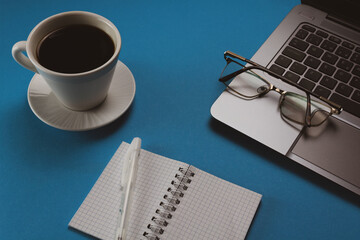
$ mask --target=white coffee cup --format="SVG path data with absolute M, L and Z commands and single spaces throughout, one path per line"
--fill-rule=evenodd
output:
M 118 61 L 118 57 L 121 47 L 121 39 L 119 31 L 114 24 L 107 19 L 99 15 L 93 13 L 80 11 L 72 11 L 54 15 L 40 22 L 30 33 L 26 41 L 20 41 L 13 45 L 12 52 L 13 58 L 22 66 L 42 76 L 50 87 L 53 92 L 60 102 L 66 107 L 76 111 L 84 111 L 95 107 L 104 101 L 108 92 L 116 65 Z M 96 27 L 108 34 L 114 43 L 114 52 L 110 59 L 102 65 L 94 69 L 85 72 L 75 73 L 63 73 L 54 71 L 46 68 L 40 64 L 37 55 L 37 49 L 40 42 L 45 36 L 54 31 L 63 27 L 76 24 L 84 24 Z M 23 54 L 26 52 L 27 56 Z

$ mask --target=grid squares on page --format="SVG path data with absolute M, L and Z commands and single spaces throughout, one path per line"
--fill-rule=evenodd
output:
M 190 165 L 190 170 L 195 174 L 185 194 L 169 222 L 161 239 L 197 239 L 201 240 L 210 239 L 244 239 L 261 199 L 261 195 L 221 179 L 194 167 Z M 120 202 L 120 181 L 123 159 L 129 144 L 122 143 L 69 224 L 69 226 L 101 239 L 109 240 L 114 238 Z M 131 204 L 128 234 L 128 239 L 141 239 L 143 233 L 152 231 L 146 228 L 155 214 L 156 209 L 162 209 L 159 205 L 171 184 L 180 167 L 187 168 L 188 164 L 167 158 L 141 149 L 140 153 L 138 174 L 133 197 L 133 204 Z
M 114 221 L 116 223 L 118 211 L 120 204 L 120 191 L 115 191 L 120 188 L 120 180 L 122 166 L 122 162 L 121 160 L 125 154 L 128 147 L 128 144 L 121 144 L 112 158 L 100 176 L 76 213 L 70 221 L 69 226 L 93 236 L 105 240 L 114 238 L 115 230 L 113 223 Z
M 231 183 L 198 169 L 191 167 L 195 173 L 195 175 L 177 209 L 174 213 L 174 219 L 170 220 L 161 239 L 196 239 L 200 240 L 217 239 L 244 239 L 254 216 L 261 199 L 261 195 Z
M 132 205 L 128 231 L 129 235 L 129 239 L 137 239 L 142 236 L 145 231 L 150 231 L 147 227 L 151 222 L 152 217 L 156 215 L 156 209 L 160 208 L 160 203 L 164 194 L 169 186 L 180 166 L 181 167 L 187 167 L 187 164 L 164 157 L 150 152 L 145 151 L 141 153 L 145 161 L 141 161 L 139 167 L 138 176 L 139 181 L 136 181 L 136 189 L 134 193 L 134 200 Z
M 122 143 L 114 155 L 70 222 L 69 226 L 100 239 L 107 240 L 114 239 L 118 214 L 121 202 L 120 181 L 123 162 L 123 158 L 129 146 L 127 143 Z M 174 177 L 174 174 L 179 167 L 185 167 L 189 165 L 175 160 L 173 160 L 141 149 L 139 160 L 139 165 L 133 198 L 133 204 L 131 205 L 129 223 L 128 235 L 130 239 L 142 236 L 143 232 L 147 230 L 147 226 L 155 214 L 156 209 L 161 199 L 162 194 L 166 191 Z

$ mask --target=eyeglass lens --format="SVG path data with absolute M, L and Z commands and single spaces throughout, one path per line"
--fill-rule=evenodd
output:
M 307 100 L 306 96 L 303 96 L 295 93 L 287 92 L 282 96 L 282 99 L 280 101 L 280 110 L 282 115 L 288 119 L 303 125 L 306 125 L 305 120 L 306 110 L 307 104 Z M 312 100 L 310 106 L 311 122 L 310 126 L 317 126 L 321 124 L 326 121 L 330 114 L 331 109 L 328 107 L 316 101 Z
M 231 82 L 229 87 L 231 91 L 235 94 L 240 95 L 237 97 L 246 98 L 254 98 L 259 96 L 264 93 L 269 91 L 270 85 L 261 77 L 263 73 L 262 71 L 255 69 L 248 71 L 246 71 L 236 76 L 227 82 Z M 225 68 L 221 76 L 221 77 L 226 76 L 242 68 L 243 67 L 235 62 L 229 62 Z M 231 81 L 234 79 L 235 77 L 235 81 Z
M 307 103 L 307 99 L 306 94 L 302 95 L 290 92 L 284 92 L 280 100 L 280 111 L 282 116 L 289 120 L 302 125 L 317 126 L 323 123 L 330 116 L 331 108 L 319 102 L 311 100 L 310 110 L 311 118 L 310 124 L 305 122 Z M 256 98 L 267 93 L 270 89 L 270 84 L 264 80 L 268 75 L 261 70 L 253 69 L 241 73 L 228 81 L 232 83 L 228 87 L 232 94 L 234 94 L 241 98 L 250 99 Z M 222 73 L 221 77 L 226 76 L 244 67 L 236 62 L 229 61 Z

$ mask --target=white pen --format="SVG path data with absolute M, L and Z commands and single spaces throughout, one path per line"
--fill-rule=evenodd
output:
M 141 146 L 141 139 L 137 137 L 132 140 L 132 141 L 125 156 L 125 160 L 123 167 L 121 180 L 122 192 L 122 206 L 119 212 L 121 215 L 121 219 L 118 223 L 118 226 L 116 230 L 115 240 L 125 240 L 127 232 L 129 215 L 130 214 L 130 210 L 132 199 L 133 192 L 135 185 L 138 167 L 138 162 Z

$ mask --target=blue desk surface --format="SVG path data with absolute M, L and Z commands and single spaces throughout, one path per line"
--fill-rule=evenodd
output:
M 263 194 L 263 199 L 246 239 L 360 239 L 360 198 L 345 189 L 293 162 L 262 145 L 214 120 L 210 114 L 210 106 L 224 89 L 217 79 L 224 65 L 223 52 L 228 49 L 250 58 L 291 9 L 300 0 L 208 1 L 136 1 L 97 0 L 11 1 L 0 0 L 0 79 L 1 83 L 0 92 L 0 239 L 88 239 L 88 237 L 67 228 L 68 223 L 122 141 L 130 142 L 135 135 L 143 139 L 143 148 L 162 155 L 192 164 L 221 178 Z M 69 10 L 83 10 L 98 13 L 110 19 L 119 29 L 123 43 L 119 59 L 130 68 L 135 78 L 137 90 L 133 105 L 121 118 L 109 125 L 95 130 L 83 132 L 69 132 L 56 129 L 46 125 L 33 114 L 27 102 L 27 88 L 33 73 L 21 67 L 12 59 L 11 48 L 15 42 L 26 39 L 32 28 L 39 22 L 50 15 Z

